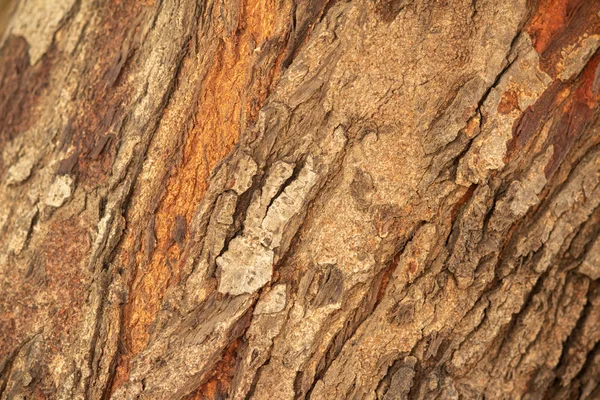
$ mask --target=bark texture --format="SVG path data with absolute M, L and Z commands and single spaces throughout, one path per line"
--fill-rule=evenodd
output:
M 600 399 L 600 144 L 600 2 L 595 0 L 351 0 L 97 0 L 27 0 L 17 3 L 0 48 L 0 399 L 507 399 Z

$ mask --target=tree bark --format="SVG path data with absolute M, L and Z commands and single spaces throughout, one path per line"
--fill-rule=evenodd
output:
M 0 48 L 0 399 L 459 399 L 600 399 L 600 121 L 600 2 L 595 0 L 414 0 L 244 0 L 139 0 L 26 0 L 16 4 Z

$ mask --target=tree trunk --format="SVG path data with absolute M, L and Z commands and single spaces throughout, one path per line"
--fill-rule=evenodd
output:
M 600 0 L 355 0 L 205 0 L 24 0 L 16 4 L 0 49 L 0 399 L 459 399 L 600 399 L 600 63 Z

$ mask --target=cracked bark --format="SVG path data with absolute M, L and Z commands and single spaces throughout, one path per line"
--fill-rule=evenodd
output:
M 394 0 L 334 1 L 163 1 L 28 0 L 15 6 L 0 47 L 0 398 L 180 399 L 296 399 L 598 398 L 600 394 L 600 119 L 600 2 L 579 0 L 410 2 Z

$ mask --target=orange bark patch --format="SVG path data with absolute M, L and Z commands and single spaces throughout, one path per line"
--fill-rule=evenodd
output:
M 567 19 L 567 8 L 578 0 L 542 0 L 539 4 L 537 12 L 531 20 L 528 27 L 528 31 L 534 40 L 534 47 L 539 54 L 544 52 L 552 41 L 565 27 Z
M 272 38 L 277 16 L 275 12 L 277 4 L 272 0 L 258 0 L 245 3 L 240 13 L 238 30 L 222 42 L 217 57 L 203 82 L 201 92 L 191 128 L 187 133 L 182 151 L 181 164 L 174 168 L 166 184 L 165 193 L 156 211 L 154 227 L 156 242 L 148 264 L 143 266 L 143 273 L 138 273 L 132 288 L 125 329 L 130 335 L 128 344 L 133 356 L 138 353 L 147 345 L 149 327 L 158 312 L 162 298 L 170 283 L 179 280 L 181 249 L 174 237 L 173 232 L 177 231 L 176 218 L 183 218 L 188 227 L 195 209 L 206 191 L 209 173 L 219 161 L 229 154 L 249 119 L 245 115 L 254 116 L 267 95 L 272 78 L 263 82 L 258 90 L 250 85 L 255 84 L 251 66 L 255 60 L 253 49 Z M 143 264 L 143 250 L 136 257 L 138 266 Z M 275 74 L 279 71 L 280 65 L 274 65 Z
M 213 374 L 208 381 L 203 384 L 199 389 L 188 398 L 188 400 L 224 399 L 228 397 L 228 393 L 231 381 L 233 379 L 237 362 L 237 355 L 242 339 L 236 339 L 226 348 L 214 370 Z
M 519 110 L 519 102 L 518 93 L 514 90 L 509 90 L 504 92 L 502 96 L 499 104 L 497 109 L 499 113 L 504 114 L 508 114 L 515 110 Z
M 453 207 L 451 213 L 451 224 L 454 225 L 454 223 L 459 212 L 463 205 L 467 203 L 471 198 L 476 188 L 476 184 L 472 184 L 464 193 L 458 201 Z
M 81 263 L 85 258 L 91 246 L 87 235 L 89 231 L 86 223 L 79 220 L 79 217 L 75 216 L 66 220 L 56 220 L 49 228 L 45 241 L 45 245 L 40 246 L 41 254 L 44 261 L 44 271 L 47 278 L 48 288 L 54 295 L 55 306 L 59 307 L 56 317 L 58 321 L 54 326 L 55 330 L 55 339 L 52 343 L 59 343 L 59 339 L 66 334 L 77 336 L 79 333 L 68 328 L 65 331 L 64 327 L 75 327 L 79 325 L 71 320 L 81 319 L 81 308 L 85 300 L 85 293 L 87 288 L 85 284 L 85 277 L 81 270 Z
M 506 163 L 510 162 L 522 152 L 526 152 L 526 148 L 530 145 L 534 136 L 551 115 L 554 108 L 565 99 L 559 94 L 564 92 L 564 85 L 559 80 L 555 80 L 539 98 L 534 105 L 527 108 L 513 126 L 512 138 L 507 145 Z
M 551 76 L 556 77 L 558 64 L 562 57 L 563 50 L 571 46 L 577 46 L 585 36 L 600 33 L 600 19 L 598 15 L 600 11 L 600 2 L 585 0 L 541 0 L 535 13 L 527 24 L 526 29 L 533 39 L 534 47 L 541 57 L 541 69 Z
M 44 354 L 48 364 L 53 353 L 65 353 L 69 344 L 80 334 L 73 328 L 79 326 L 83 316 L 81 310 L 84 303 L 86 290 L 85 277 L 81 269 L 81 261 L 91 246 L 87 235 L 88 229 L 76 216 L 67 220 L 57 220 L 49 226 L 42 243 L 31 257 L 27 271 L 11 270 L 7 278 L 18 285 L 15 290 L 3 291 L 4 298 L 0 301 L 0 338 L 0 359 L 5 359 L 9 352 L 14 350 L 30 333 L 31 326 L 39 325 L 40 321 L 44 321 L 43 342 L 46 347 Z M 8 309 L 6 305 L 19 305 Z M 21 277 L 25 272 L 25 280 Z
M 385 294 L 387 288 L 392 274 L 398 265 L 399 259 L 399 254 L 396 254 L 393 259 L 387 267 L 379 273 L 379 286 L 377 291 L 376 300 L 375 299 L 376 304 L 379 304 Z
M 565 157 L 575 141 L 586 129 L 595 117 L 600 99 L 600 52 L 597 52 L 584 69 L 580 77 L 580 81 L 576 83 L 575 88 L 565 102 L 561 110 L 561 116 L 553 126 L 550 135 L 550 139 L 554 147 L 554 152 L 551 160 L 546 167 L 545 172 L 547 177 L 553 174 Z
M 536 135 L 552 116 L 553 120 L 548 132 L 548 139 L 553 146 L 553 155 L 545 170 L 546 177 L 550 177 L 557 169 L 578 137 L 584 132 L 595 116 L 600 98 L 600 52 L 597 52 L 587 64 L 576 81 L 564 83 L 559 80 L 554 81 L 537 101 L 524 112 L 513 128 L 513 137 L 507 146 L 508 150 L 505 162 L 510 163 L 521 154 L 527 154 L 529 148 L 535 140 Z
M 468 138 L 472 138 L 479 133 L 480 129 L 481 118 L 478 116 L 469 119 L 465 128 L 465 134 Z

